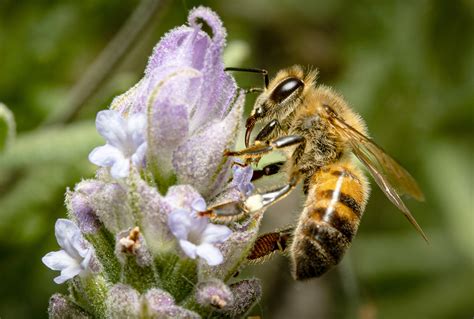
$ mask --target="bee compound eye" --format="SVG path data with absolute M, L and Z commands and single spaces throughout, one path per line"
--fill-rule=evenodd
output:
M 294 78 L 287 78 L 276 86 L 272 93 L 270 97 L 270 99 L 278 103 L 282 102 L 284 100 L 288 97 L 299 88 L 304 86 L 304 84 L 300 79 Z

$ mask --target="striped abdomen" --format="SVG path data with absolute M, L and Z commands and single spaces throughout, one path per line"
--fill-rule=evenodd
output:
M 295 233 L 295 237 L 291 248 L 294 275 L 296 279 L 305 279 L 319 276 L 326 272 L 340 261 L 356 233 L 364 210 L 369 188 L 365 177 L 359 169 L 350 163 L 327 165 L 312 176 L 306 202 Z

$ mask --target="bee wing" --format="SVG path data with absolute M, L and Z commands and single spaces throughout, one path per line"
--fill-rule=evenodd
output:
M 405 169 L 386 153 L 377 144 L 335 115 L 333 114 L 330 121 L 332 125 L 340 135 L 346 138 L 351 147 L 354 154 L 368 169 L 371 174 L 378 185 L 392 203 L 399 208 L 405 216 L 428 243 L 427 237 L 409 210 L 401 199 L 400 195 L 406 194 L 420 201 L 424 200 L 424 195 L 414 179 Z

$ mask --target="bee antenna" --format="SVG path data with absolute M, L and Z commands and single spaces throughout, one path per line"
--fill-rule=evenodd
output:
M 264 69 L 252 68 L 246 68 L 230 67 L 226 67 L 224 70 L 225 72 L 230 71 L 237 71 L 242 72 L 257 73 L 262 74 L 264 78 L 264 84 L 266 89 L 267 89 L 269 84 L 268 71 Z

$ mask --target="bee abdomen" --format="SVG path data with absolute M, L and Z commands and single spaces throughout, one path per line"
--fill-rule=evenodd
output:
M 356 168 L 352 168 L 352 173 L 348 168 L 337 165 L 332 165 L 316 173 L 312 178 L 313 187 L 309 191 L 305 207 L 298 225 L 294 242 L 292 248 L 295 279 L 303 279 L 320 276 L 339 262 L 356 234 L 365 205 L 368 187 L 364 177 Z

